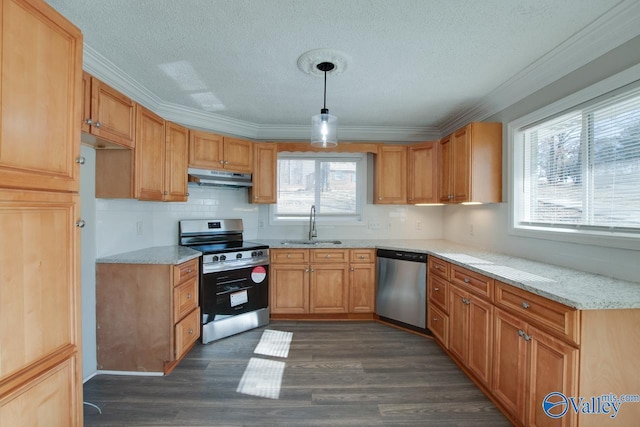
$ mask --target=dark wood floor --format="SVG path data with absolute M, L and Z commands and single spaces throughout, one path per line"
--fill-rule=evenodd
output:
M 198 344 L 171 374 L 165 377 L 147 377 L 98 375 L 84 385 L 84 400 L 99 405 L 103 414 L 85 404 L 85 426 L 166 426 L 372 426 L 381 425 L 404 426 L 507 426 L 512 425 L 432 340 L 376 322 L 308 322 L 272 321 L 268 327 L 253 330 L 206 345 Z M 258 397 L 236 392 L 240 381 L 251 357 L 286 362 L 278 399 Z M 293 337 L 288 358 L 282 358 L 252 354 L 265 329 L 293 332 Z

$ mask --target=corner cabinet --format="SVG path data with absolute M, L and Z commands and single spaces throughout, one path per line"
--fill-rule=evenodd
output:
M 259 204 L 275 204 L 277 201 L 277 151 L 278 147 L 276 143 L 254 143 L 254 162 L 252 180 L 253 185 L 249 191 L 249 202 Z
M 198 300 L 198 283 L 199 277 L 198 258 L 177 265 L 155 264 L 120 264 L 98 263 L 96 267 L 96 304 L 98 359 L 98 370 L 155 372 L 169 373 L 200 337 L 200 310 Z
M 486 203 L 502 202 L 502 123 L 473 122 L 444 138 L 439 142 L 438 163 L 439 174 L 438 183 L 438 201 L 445 203 L 467 203 L 471 202 Z
M 0 290 L 0 426 L 44 425 L 51 426 L 82 426 L 82 380 L 80 339 L 79 228 L 79 166 L 76 162 L 80 149 L 82 70 L 82 33 L 42 0 L 3 0 L 0 7 L 1 34 L 0 129 L 0 267 L 2 278 Z

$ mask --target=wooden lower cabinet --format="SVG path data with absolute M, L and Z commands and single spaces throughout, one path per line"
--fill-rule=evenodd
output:
M 200 314 L 198 292 L 198 281 L 199 275 L 198 258 L 177 265 L 155 264 L 120 264 L 98 263 L 96 267 L 96 301 L 98 360 L 98 370 L 156 372 L 169 373 L 200 336 Z
M 494 396 L 519 423 L 530 426 L 575 426 L 577 417 L 570 409 L 563 418 L 553 419 L 545 414 L 542 407 L 542 402 L 546 395 L 552 392 L 558 392 L 568 396 L 578 396 L 577 382 L 578 374 L 578 349 L 499 309 L 495 310 L 495 356 L 492 392 Z
M 444 348 L 448 348 L 449 336 L 449 317 L 430 301 L 428 302 L 427 327 Z
M 344 249 L 294 249 L 271 249 L 270 282 L 270 310 L 272 314 L 324 315 L 373 314 L 375 306 L 375 250 L 371 249 L 348 250 Z M 350 259 L 357 262 L 350 263 Z

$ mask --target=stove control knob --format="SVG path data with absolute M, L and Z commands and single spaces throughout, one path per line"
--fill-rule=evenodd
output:
M 218 261 L 219 259 L 220 258 L 216 255 L 215 254 L 212 258 L 212 261 Z
M 220 261 L 224 261 L 226 260 L 226 256 L 224 255 L 220 255 Z
M 236 258 L 238 259 L 242 258 L 243 254 L 242 256 L 242 253 L 238 253 L 237 255 L 236 253 Z
M 263 256 L 263 251 L 258 251 L 257 254 L 259 256 Z
M 252 251 L 254 252 L 251 252 L 251 257 L 255 257 L 257 256 L 257 252 L 256 251 Z

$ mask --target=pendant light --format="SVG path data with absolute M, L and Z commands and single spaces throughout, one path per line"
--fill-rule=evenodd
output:
M 311 143 L 312 146 L 322 148 L 329 148 L 337 146 L 337 117 L 329 114 L 329 111 L 326 107 L 326 82 L 327 72 L 333 70 L 336 66 L 331 62 L 322 62 L 317 65 L 318 70 L 324 72 L 324 103 L 320 114 L 312 116 Z

